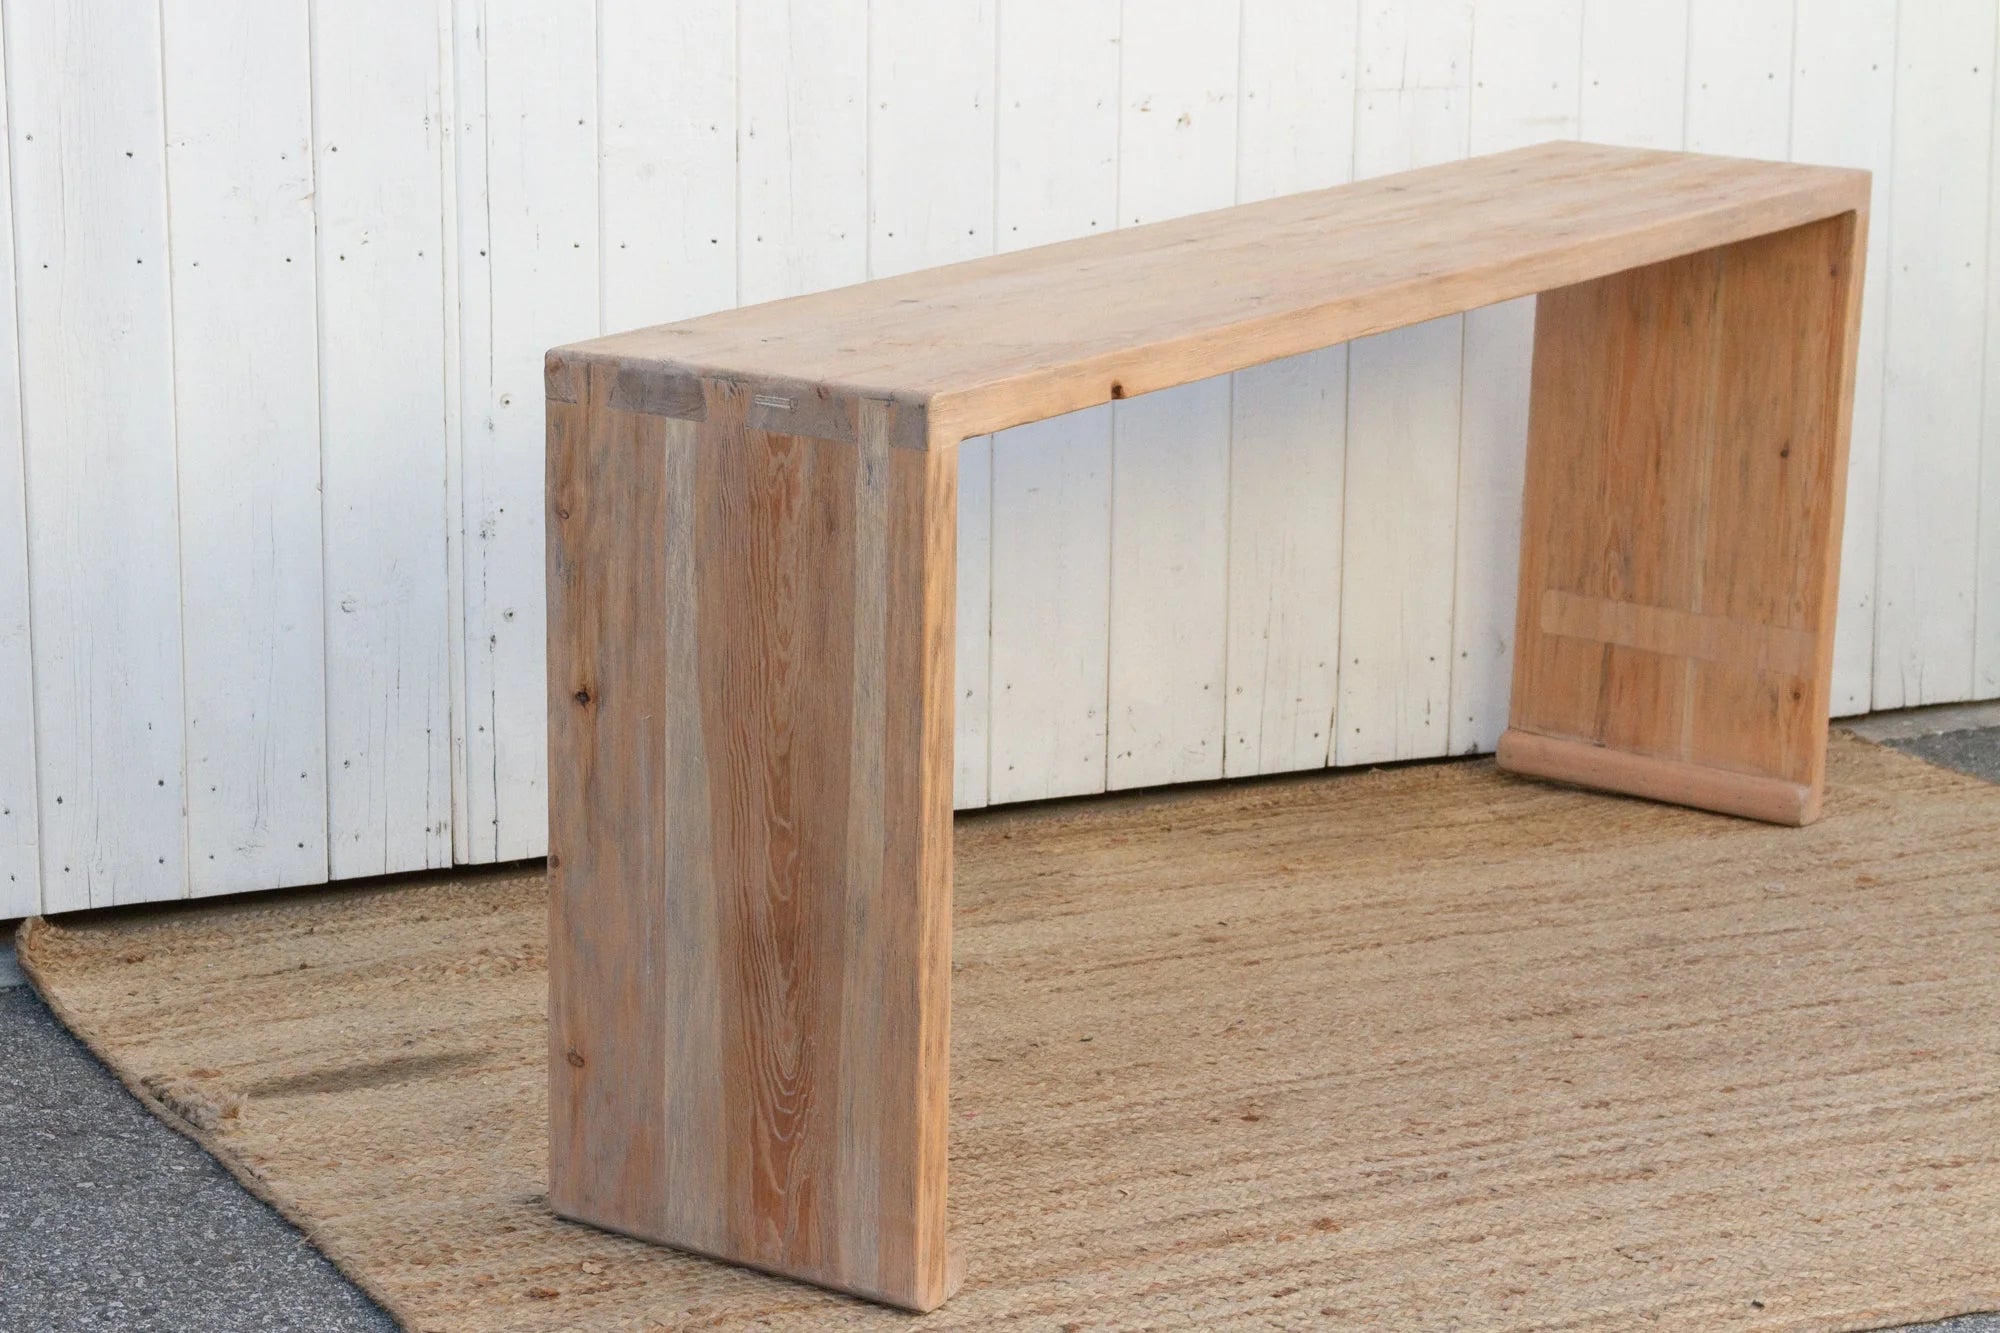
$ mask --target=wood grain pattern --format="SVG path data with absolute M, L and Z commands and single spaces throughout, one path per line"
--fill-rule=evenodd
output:
M 1866 206 L 1866 172 L 1567 143 L 1553 143 L 943 267 L 585 342 L 570 351 L 588 357 L 624 357 L 711 374 L 820 384 L 849 394 L 927 404 L 934 437 L 945 442 L 1155 390 L 1374 333 L 1776 231 Z
M 1816 818 L 1823 770 L 1838 559 L 1865 214 L 1849 214 L 1545 294 L 1538 317 L 1511 729 L 1670 763 L 1774 780 L 1806 793 L 1785 823 Z M 1569 774 L 1579 781 L 1661 795 L 1624 777 L 1631 765 Z M 1768 819 L 1771 805 L 1720 794 L 1700 804 Z M 1501 752 L 1503 767 L 1525 752 L 1518 738 Z M 1563 777 L 1538 760 L 1534 773 Z
M 1798 825 L 1808 822 L 1814 795 L 1808 787 L 1779 779 L 1721 769 L 1518 730 L 1509 730 L 1500 737 L 1495 758 L 1501 769 L 1524 776 L 1617 792 L 1648 799 L 1729 813 L 1777 824 Z
M 969 433 L 1234 369 L 1290 351 L 1559 282 L 1536 319 L 1515 685 L 1503 767 L 1794 824 L 1814 817 L 1821 777 L 1866 177 L 1857 173 L 1555 145 L 557 349 L 548 361 L 551 817 L 551 1199 L 563 1215 L 924 1311 L 958 1281 L 944 1243 L 959 442 Z M 1171 400 L 1123 406 L 1134 420 Z
M 550 1198 L 555 1210 L 638 1235 L 656 1234 L 671 1197 L 661 1122 L 669 1045 L 691 1020 L 669 1029 L 664 976 L 667 895 L 660 891 L 667 856 L 666 805 L 673 787 L 666 757 L 667 569 L 666 419 L 612 411 L 607 403 L 616 368 L 592 367 L 580 403 L 548 402 L 549 717 L 551 758 Z
M 700 421 L 627 410 L 630 369 L 591 366 L 587 405 L 551 404 L 552 1018 L 552 1202 L 564 1215 L 917 1309 L 934 1307 L 948 1292 L 943 1206 L 948 1019 L 954 455 L 891 446 L 915 410 L 882 401 L 847 401 L 839 439 L 764 430 L 757 392 L 736 381 L 706 381 Z M 806 418 L 825 426 L 823 401 Z

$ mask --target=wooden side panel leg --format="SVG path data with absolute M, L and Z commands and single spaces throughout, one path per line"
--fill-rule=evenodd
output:
M 1817 818 L 1823 784 L 1838 564 L 1866 216 L 1848 215 L 1543 294 L 1538 308 L 1513 695 L 1498 762 L 1511 770 L 1793 825 Z
M 925 450 L 921 411 L 890 403 L 760 394 L 734 381 L 659 381 L 659 372 L 592 364 L 572 406 L 550 398 L 551 764 L 551 1202 L 565 1216 L 922 1311 L 941 1303 L 955 1284 L 945 1253 L 955 453 Z

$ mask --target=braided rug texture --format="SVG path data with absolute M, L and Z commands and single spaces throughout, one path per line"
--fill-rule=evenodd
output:
M 950 1210 L 970 1276 L 951 1303 L 921 1319 L 556 1220 L 543 1197 L 545 890 L 540 873 L 478 873 L 30 923 L 20 953 L 56 1012 L 157 1111 L 206 1145 L 411 1329 L 1861 1329 L 2000 1307 L 2000 789 L 1837 734 L 1824 821 L 1796 831 L 1513 780 L 1483 761 L 1257 782 L 965 817 L 958 824 Z

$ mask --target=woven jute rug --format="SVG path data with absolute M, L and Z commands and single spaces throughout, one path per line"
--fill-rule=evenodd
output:
M 1855 1329 L 2000 1307 L 2000 789 L 1837 736 L 1824 822 L 1792 831 L 1513 780 L 1478 762 L 1256 783 L 963 818 L 959 821 L 950 1206 L 970 1276 L 955 1300 L 923 1320 L 555 1220 L 543 1199 L 545 890 L 539 873 L 470 875 L 31 924 L 21 950 L 33 980 L 61 1016 L 155 1109 L 203 1142 L 411 1329 L 925 1328 Z

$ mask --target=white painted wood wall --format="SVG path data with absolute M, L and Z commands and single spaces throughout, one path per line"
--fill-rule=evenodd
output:
M 1992 0 L 676 0 L 159 0 L 1 0 L 0 269 L 0 917 L 538 855 L 544 841 L 541 349 L 584 336 L 1560 136 L 1865 166 L 1878 172 L 1835 679 L 1837 712 L 2000 695 L 2000 192 Z M 1517 302 L 968 443 L 962 458 L 958 790 L 965 807 L 1127 786 L 1488 749 L 1503 724 L 1532 303 Z

